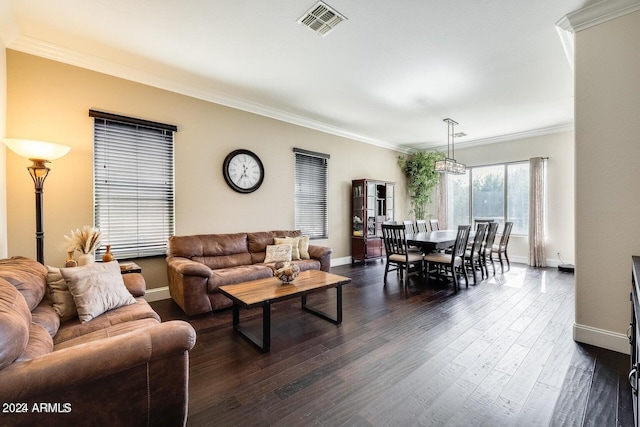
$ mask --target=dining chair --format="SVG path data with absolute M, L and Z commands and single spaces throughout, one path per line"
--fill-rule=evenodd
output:
M 440 229 L 438 219 L 430 219 L 429 222 L 431 230 L 432 231 L 436 231 Z
M 473 273 L 474 286 L 477 282 L 476 270 L 480 270 L 481 278 L 484 278 L 484 273 L 481 260 L 481 254 L 482 246 L 484 242 L 488 227 L 488 224 L 481 222 L 477 224 L 475 235 L 472 244 L 466 250 L 464 254 L 464 260 L 465 268 Z
M 416 225 L 417 232 L 428 232 L 427 220 L 421 219 L 420 220 L 416 220 L 415 226 Z
M 424 256 L 424 260 L 427 265 L 427 271 L 432 263 L 438 268 L 434 270 L 443 275 L 450 273 L 453 279 L 454 289 L 457 292 L 459 288 L 458 274 L 463 274 L 467 289 L 469 284 L 466 270 L 464 267 L 464 256 L 470 232 L 470 225 L 459 225 L 453 249 L 450 253 L 438 252 L 429 253 Z
M 508 270 L 510 270 L 510 261 L 508 257 L 507 249 L 510 236 L 513 226 L 513 222 L 505 222 L 505 224 L 501 239 L 499 243 L 493 245 L 492 252 L 498 255 L 498 259 L 500 263 L 501 267 L 501 272 L 504 273 L 503 257 L 507 261 Z
M 495 277 L 495 265 L 492 258 L 492 252 L 495 239 L 499 225 L 499 222 L 491 222 L 487 231 L 484 243 L 481 250 L 481 260 L 483 268 L 483 274 L 485 278 L 488 278 L 488 262 L 492 262 L 491 263 L 493 270 L 493 274 Z
M 409 276 L 423 273 L 423 256 L 421 252 L 413 251 L 410 250 L 407 243 L 404 225 L 382 224 L 382 233 L 387 257 L 386 262 L 384 278 L 384 283 L 387 284 L 387 276 L 389 271 L 398 271 L 400 275 L 400 281 L 407 285 Z
M 407 234 L 412 234 L 415 232 L 414 227 L 414 222 L 411 220 L 404 220 L 403 223 Z

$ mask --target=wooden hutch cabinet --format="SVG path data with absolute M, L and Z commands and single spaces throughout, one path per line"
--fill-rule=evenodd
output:
M 361 179 L 352 181 L 352 231 L 351 242 L 352 263 L 363 262 L 374 259 L 379 259 L 385 255 L 381 226 L 383 222 L 394 220 L 394 189 L 395 183 L 380 181 Z

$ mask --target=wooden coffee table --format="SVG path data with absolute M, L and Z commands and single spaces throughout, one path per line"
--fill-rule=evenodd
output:
M 275 277 L 219 287 L 219 291 L 233 301 L 233 326 L 235 330 L 264 352 L 268 352 L 270 348 L 271 333 L 270 328 L 270 307 L 272 303 L 299 296 L 301 297 L 302 309 L 338 325 L 342 322 L 342 285 L 350 283 L 352 279 L 318 270 L 303 271 L 291 284 L 284 284 Z M 335 317 L 307 305 L 306 294 L 329 288 L 335 288 L 337 297 L 337 308 Z M 239 310 L 241 306 L 248 309 L 262 306 L 263 314 L 263 333 L 261 339 L 240 326 Z

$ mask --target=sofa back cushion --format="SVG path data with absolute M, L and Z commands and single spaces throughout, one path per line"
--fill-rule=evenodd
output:
M 264 262 L 266 254 L 266 247 L 270 245 L 274 245 L 274 237 L 297 237 L 302 235 L 301 230 L 290 231 L 292 230 L 275 230 L 275 231 L 247 233 L 248 249 L 251 254 L 251 263 L 260 263 Z
M 183 257 L 202 263 L 213 269 L 218 269 L 251 264 L 251 257 L 247 248 L 247 233 L 234 233 L 232 234 L 216 234 L 184 236 L 173 236 L 169 238 L 168 252 L 168 256 Z
M 23 296 L 13 285 L 0 277 L 0 370 L 12 363 L 23 353 L 27 345 L 29 338 L 29 332 L 31 321 L 31 313 Z
M 17 256 L 7 259 L 0 259 L 0 277 L 13 285 L 23 296 L 30 310 L 35 309 L 42 300 L 45 294 L 47 270 L 43 265 L 32 259 L 24 257 Z

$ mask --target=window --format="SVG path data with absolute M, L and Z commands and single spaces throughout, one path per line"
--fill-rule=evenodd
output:
M 94 225 L 101 230 L 104 244 L 109 244 L 116 257 L 120 259 L 165 255 L 167 238 L 174 233 L 174 172 L 173 133 L 178 130 L 175 126 L 146 121 L 90 110 L 89 115 L 94 118 Z
M 328 163 L 329 155 L 294 148 L 295 158 L 295 228 L 301 230 L 313 239 L 328 238 Z
M 513 234 L 528 234 L 529 196 L 529 162 L 524 162 L 511 163 L 468 168 L 465 175 L 448 175 L 447 190 L 447 223 L 450 228 L 455 228 L 459 225 L 470 224 L 474 225 L 477 220 L 491 220 L 499 222 L 503 226 L 506 221 L 514 221 Z

